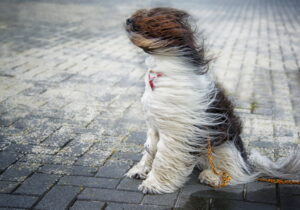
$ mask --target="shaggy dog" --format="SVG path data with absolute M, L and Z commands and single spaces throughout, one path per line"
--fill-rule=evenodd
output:
M 234 113 L 233 106 L 221 87 L 215 83 L 207 73 L 209 60 L 205 56 L 203 44 L 197 43 L 194 33 L 190 25 L 190 16 L 184 11 L 168 8 L 155 8 L 148 10 L 139 10 L 126 20 L 126 30 L 132 43 L 142 49 L 151 56 L 146 61 L 148 69 L 145 79 L 145 91 L 142 99 L 148 130 L 143 157 L 126 175 L 132 178 L 145 179 L 138 189 L 145 193 L 172 193 L 183 185 L 196 165 L 203 169 L 199 176 L 200 182 L 216 186 L 221 183 L 221 178 L 213 172 L 208 163 L 208 141 L 210 141 L 213 148 L 213 157 L 215 166 L 218 170 L 225 171 L 232 177 L 230 185 L 245 183 L 255 180 L 260 176 L 266 176 L 286 178 L 299 178 L 300 166 L 299 152 L 295 150 L 290 157 L 284 160 L 279 160 L 275 163 L 255 152 L 248 157 L 240 137 L 242 129 L 241 122 L 238 116 Z

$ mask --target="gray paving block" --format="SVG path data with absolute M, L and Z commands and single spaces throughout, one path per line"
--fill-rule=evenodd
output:
M 104 202 L 96 201 L 87 201 L 77 200 L 74 204 L 70 209 L 73 210 L 100 210 L 104 207 L 105 203 Z
M 67 207 L 80 191 L 80 189 L 79 187 L 69 186 L 54 186 L 42 199 L 35 208 L 40 209 L 64 209 Z
M 117 153 L 113 155 L 113 159 L 114 158 L 122 160 L 126 160 L 139 161 L 141 159 L 142 155 L 141 153 L 133 153 L 117 152 Z
M 76 136 L 75 135 L 70 128 L 64 127 L 62 127 L 62 128 L 58 130 L 54 133 L 50 135 L 47 139 L 44 140 L 42 144 L 45 145 L 51 145 L 61 147 L 65 145 L 67 143 L 72 139 Z
M 281 209 L 285 210 L 296 209 L 294 210 L 299 209 L 300 203 L 300 186 L 298 185 L 279 185 L 280 199 L 280 205 Z
M 115 179 L 99 178 L 93 177 L 75 176 L 64 176 L 64 177 L 60 179 L 59 184 L 62 185 L 71 185 L 88 187 L 103 188 L 115 188 L 119 182 L 119 179 Z
M 131 203 L 138 203 L 142 201 L 143 195 L 142 193 L 125 191 L 116 190 L 104 189 L 86 188 L 78 197 L 79 199 L 88 200 L 110 201 L 122 202 Z
M 117 189 L 123 190 L 138 191 L 138 187 L 142 182 L 142 180 L 127 178 L 127 177 L 123 179 L 118 186 Z
M 300 195 L 292 195 L 294 196 L 289 195 L 285 195 L 281 194 L 280 199 L 280 208 L 283 210 L 298 210 L 300 205 Z
M 283 195 L 300 195 L 300 186 L 298 185 L 279 185 L 279 190 L 282 196 Z
M 94 176 L 97 171 L 97 168 L 83 166 L 69 165 L 56 165 L 46 164 L 39 169 L 39 172 L 51 174 L 71 175 Z
M 35 163 L 48 164 L 69 165 L 72 165 L 77 159 L 77 157 L 69 156 L 54 155 L 40 154 L 29 154 L 25 155 L 20 161 L 27 162 Z
M 113 203 L 109 203 L 105 210 L 160 210 L 170 210 L 172 209 L 165 206 L 146 205 L 132 204 Z
M 60 176 L 56 175 L 43 174 L 39 173 L 35 173 L 29 178 L 25 180 L 22 184 L 15 192 L 16 193 L 25 194 L 40 195 L 44 193 L 47 190 L 58 180 Z
M 240 210 L 240 209 L 247 210 L 254 210 L 252 209 L 259 210 L 274 210 L 278 209 L 276 205 L 267 204 L 263 203 L 254 203 L 241 201 L 229 200 L 219 199 L 215 199 L 213 202 L 212 208 L 210 209 L 216 210 L 221 209 Z
M 113 162 L 109 161 L 111 162 L 107 162 L 103 167 L 101 167 L 96 175 L 98 177 L 105 177 L 116 178 L 120 178 L 124 176 L 124 175 L 129 169 L 131 165 L 130 163 L 118 161 Z
M 45 154 L 55 154 L 59 149 L 58 147 L 48 146 L 44 147 L 39 145 L 21 144 L 12 144 L 8 147 L 7 147 L 6 151 L 8 151 L 21 154 L 25 154 L 29 153 L 36 154 L 40 153 Z
M 93 167 L 97 167 L 101 166 L 110 155 L 108 152 L 102 152 L 104 153 L 98 152 L 95 152 L 91 153 L 87 153 L 85 154 L 76 161 L 75 165 L 84 166 Z
M 25 208 L 29 208 L 35 203 L 38 198 L 37 197 L 21 195 L 16 195 L 4 194 L 0 194 L 0 206 L 5 207 Z
M 242 210 L 240 209 L 247 210 L 254 210 L 252 209 L 259 210 L 276 210 L 278 206 L 270 204 L 249 202 L 233 200 L 229 200 L 220 198 L 204 198 L 192 197 L 179 209 L 196 209 L 207 210 L 211 209 L 216 210 L 230 209 L 231 210 Z
M 260 182 L 254 182 L 246 185 L 246 200 L 249 201 L 262 202 L 267 203 L 271 203 L 275 204 L 277 203 L 276 194 L 276 186 L 275 184 Z
M 1 152 L 0 153 L 0 171 L 3 170 L 9 166 L 13 163 L 18 159 L 18 155 L 16 153 L 12 153 L 4 151 L 3 151 Z
M 74 156 L 78 157 L 83 155 L 93 144 L 93 142 L 80 142 L 80 141 L 76 139 L 74 140 L 73 140 L 58 153 L 59 155 L 66 156 Z
M 18 162 L 10 167 L 0 175 L 0 180 L 17 181 L 22 181 L 24 180 L 39 167 L 39 164 L 30 164 Z
M 228 186 L 224 188 L 216 189 L 213 188 L 207 185 L 201 184 L 197 184 L 193 185 L 185 185 L 182 189 L 178 197 L 177 206 L 177 207 L 181 207 L 191 198 L 189 197 L 193 197 L 206 200 L 208 198 L 218 198 L 229 199 L 242 200 L 243 198 L 243 185 L 233 186 Z
M 159 205 L 173 207 L 177 198 L 178 192 L 175 192 L 175 193 L 159 195 L 146 195 L 143 200 L 143 204 L 146 204 Z
M 126 142 L 129 143 L 139 144 L 143 145 L 145 143 L 147 136 L 146 132 L 142 132 L 137 131 L 130 133 L 130 134 Z
M 16 188 L 18 184 L 20 184 L 19 182 L 5 181 L 0 181 L 0 192 L 3 193 L 9 193 L 11 192 Z
M 201 184 L 197 184 L 195 185 L 188 185 L 184 187 L 181 193 L 181 196 L 188 196 L 192 194 L 195 196 L 202 197 L 220 197 L 232 199 L 238 199 L 242 200 L 243 198 L 242 194 L 243 192 L 243 185 L 232 186 L 228 186 L 223 188 L 213 188 L 207 185 Z

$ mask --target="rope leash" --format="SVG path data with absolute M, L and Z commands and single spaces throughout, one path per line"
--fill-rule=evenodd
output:
M 291 184 L 300 185 L 300 181 L 294 180 L 290 180 L 278 179 L 262 178 L 258 178 L 257 181 L 266 182 L 277 184 Z
M 211 140 L 208 140 L 208 160 L 210 167 L 215 175 L 216 175 L 220 176 L 221 180 L 221 182 L 219 185 L 215 186 L 216 185 L 211 185 L 212 187 L 217 188 L 221 188 L 229 185 L 229 184 L 232 179 L 232 178 L 227 172 L 223 171 L 218 171 L 215 166 L 213 162 Z M 266 182 L 277 184 L 293 184 L 300 185 L 300 181 L 296 180 L 275 179 L 267 178 L 258 178 L 257 181 Z
M 219 185 L 215 186 L 216 185 L 211 185 L 212 187 L 217 188 L 221 188 L 226 186 L 229 185 L 230 182 L 232 178 L 227 172 L 223 171 L 217 171 L 217 170 L 214 165 L 213 161 L 212 152 L 211 142 L 209 139 L 208 144 L 208 159 L 210 167 L 214 173 L 215 174 L 221 177 L 221 183 Z

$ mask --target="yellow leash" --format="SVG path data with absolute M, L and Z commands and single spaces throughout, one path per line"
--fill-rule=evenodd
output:
M 230 182 L 232 178 L 227 172 L 223 171 L 217 171 L 217 170 L 214 165 L 213 161 L 212 152 L 211 142 L 209 139 L 208 144 L 208 159 L 210 167 L 214 173 L 215 174 L 221 177 L 221 182 L 218 186 L 210 185 L 215 188 L 221 188 L 226 186 L 229 185 Z
M 278 179 L 262 178 L 258 178 L 257 181 L 266 182 L 268 182 L 276 184 L 295 184 L 299 185 L 300 183 L 300 181 L 294 180 L 290 180 Z
M 212 187 L 217 188 L 221 188 L 229 185 L 230 182 L 232 178 L 227 172 L 223 171 L 218 171 L 215 167 L 213 160 L 212 151 L 211 142 L 209 139 L 208 144 L 208 160 L 210 167 L 214 173 L 215 174 L 221 177 L 221 182 L 219 185 L 215 186 L 216 185 L 211 185 Z M 266 182 L 277 184 L 300 184 L 300 181 L 296 180 L 290 180 L 278 179 L 262 178 L 258 178 L 257 181 Z

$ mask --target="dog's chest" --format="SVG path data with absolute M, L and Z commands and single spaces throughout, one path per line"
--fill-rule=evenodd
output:
M 150 115 L 151 109 L 152 104 L 156 101 L 155 97 L 153 93 L 154 89 L 154 86 L 152 87 L 151 86 L 152 83 L 154 85 L 155 83 L 156 82 L 155 79 L 151 80 L 149 80 L 150 76 L 150 70 L 148 70 L 147 74 L 145 76 L 145 90 L 141 100 L 143 105 L 143 107 L 146 117 Z
M 157 79 L 159 79 L 156 74 L 152 72 L 157 66 L 155 64 L 154 60 L 150 57 L 148 58 L 147 58 L 145 62 L 147 67 L 147 72 L 144 79 L 145 83 L 145 90 L 141 100 L 143 105 L 143 108 L 145 113 L 145 117 L 148 118 L 151 116 L 151 111 L 153 104 L 157 99 L 154 95 L 159 93 L 154 93 L 156 84 L 157 84 Z

